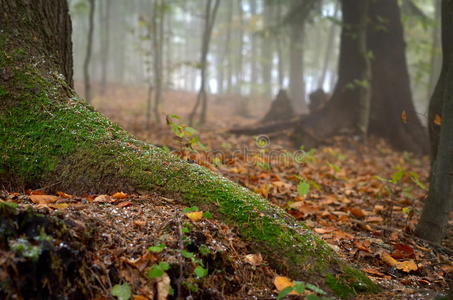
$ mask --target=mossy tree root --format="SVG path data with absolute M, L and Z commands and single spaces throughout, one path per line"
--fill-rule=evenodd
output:
M 74 193 L 88 192 L 103 193 L 118 191 L 133 192 L 157 192 L 179 196 L 183 203 L 190 206 L 195 205 L 212 213 L 227 224 L 235 226 L 242 237 L 255 246 L 256 251 L 263 253 L 275 269 L 293 278 L 317 284 L 339 296 L 346 297 L 362 292 L 373 292 L 378 289 L 366 276 L 341 260 L 329 246 L 302 224 L 258 195 L 198 165 L 187 162 L 155 146 L 138 141 L 122 129 L 79 99 L 70 89 L 62 76 L 45 68 L 38 68 L 23 51 L 0 51 L 0 65 L 9 66 L 22 62 L 20 67 L 9 68 L 10 75 L 1 81 L 4 92 L 0 93 L 0 143 L 2 151 L 0 155 L 0 184 L 11 185 L 14 177 L 14 184 L 31 187 L 46 186 Z M 7 46 L 3 49 L 14 49 Z

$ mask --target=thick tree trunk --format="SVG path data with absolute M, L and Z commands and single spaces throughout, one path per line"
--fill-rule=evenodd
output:
M 372 110 L 369 133 L 385 138 L 396 148 L 417 153 L 429 153 L 429 147 L 427 131 L 422 125 L 414 108 L 411 90 L 405 51 L 405 45 L 399 5 L 397 0 L 382 0 L 378 1 L 372 1 L 369 14 L 370 22 L 368 33 L 368 47 L 373 55 L 372 70 Z M 404 110 L 407 116 L 407 122 L 402 122 L 401 115 Z
M 367 277 L 341 260 L 330 247 L 303 225 L 281 210 L 252 192 L 198 165 L 186 162 L 152 145 L 138 141 L 79 99 L 61 75 L 68 63 L 69 53 L 60 53 L 61 49 L 70 49 L 70 43 L 60 48 L 49 47 L 51 41 L 65 39 L 69 43 L 68 30 L 61 30 L 63 24 L 69 28 L 70 22 L 65 0 L 0 0 L 0 28 L 0 70 L 0 145 L 2 150 L 0 164 L 0 185 L 27 187 L 46 186 L 73 193 L 106 193 L 121 190 L 125 192 L 157 192 L 179 196 L 182 202 L 190 206 L 194 205 L 211 212 L 222 221 L 236 227 L 241 236 L 252 244 L 255 250 L 261 252 L 278 271 L 293 278 L 317 284 L 335 294 L 345 296 L 364 291 L 375 291 L 376 287 Z
M 426 130 L 421 124 L 417 116 L 412 100 L 405 53 L 405 47 L 399 7 L 396 0 L 389 0 L 371 1 L 368 15 L 369 21 L 367 36 L 368 53 L 372 53 L 371 70 L 371 82 L 367 78 L 367 58 L 363 54 L 363 46 L 358 38 L 361 19 L 359 10 L 364 1 L 342 0 L 343 19 L 338 76 L 338 81 L 332 97 L 330 101 L 323 110 L 312 114 L 301 122 L 295 135 L 296 142 L 302 142 L 309 147 L 314 147 L 327 138 L 340 132 L 346 132 L 363 134 L 367 121 L 369 124 L 368 133 L 381 137 L 387 140 L 397 149 L 426 154 L 429 148 Z M 371 106 L 369 120 L 366 120 L 366 102 L 361 101 L 366 94 L 366 89 L 371 84 Z M 407 115 L 407 122 L 402 121 L 401 116 L 403 112 Z
M 442 5 L 442 26 L 443 62 L 442 73 L 431 101 L 433 104 L 432 108 L 442 108 L 438 112 L 441 117 L 441 124 L 432 129 L 431 133 L 434 134 L 431 141 L 439 146 L 433 147 L 435 154 L 431 172 L 431 182 L 429 192 L 422 215 L 416 230 L 418 236 L 436 243 L 440 243 L 445 235 L 450 213 L 453 208 L 453 86 L 450 84 L 453 80 L 453 40 L 451 39 L 453 32 L 453 0 L 443 0 Z M 435 123 L 431 115 L 436 111 L 430 111 L 430 122 Z

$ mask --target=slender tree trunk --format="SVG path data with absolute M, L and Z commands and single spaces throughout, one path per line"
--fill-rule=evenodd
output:
M 318 82 L 318 88 L 322 90 L 324 86 L 326 81 L 327 75 L 327 73 L 329 69 L 329 63 L 334 52 L 334 45 L 336 33 L 337 24 L 333 22 L 330 26 L 327 43 L 325 51 L 325 54 L 323 62 L 322 70 L 320 78 Z M 336 2 L 334 12 L 334 17 L 336 18 L 338 14 L 338 2 Z
M 261 53 L 262 65 L 261 71 L 262 75 L 263 94 L 266 98 L 271 99 L 272 97 L 272 80 L 273 60 L 274 46 L 270 34 L 269 29 L 272 25 L 273 8 L 273 4 L 266 0 L 264 3 L 264 14 L 263 18 L 264 28 L 264 35 L 262 39 Z
M 226 86 L 226 90 L 229 94 L 232 90 L 233 80 L 233 60 L 231 52 L 231 41 L 232 31 L 233 13 L 234 1 L 228 1 L 227 22 L 227 29 L 224 52 L 224 59 L 223 63 L 226 69 L 226 75 L 227 79 Z
M 103 14 L 104 14 L 102 19 L 103 33 L 102 43 L 101 47 L 102 51 L 101 58 L 101 94 L 105 94 L 108 77 L 107 71 L 109 62 L 110 42 L 110 18 L 111 4 L 111 0 L 103 0 L 105 12 L 104 10 Z
M 254 30 L 252 30 L 250 38 L 251 40 L 251 47 L 250 70 L 250 84 L 251 88 L 250 90 L 251 94 L 255 94 L 257 91 L 258 79 L 259 81 L 258 73 L 259 75 L 258 66 L 258 60 L 259 54 L 258 49 L 258 39 Z M 250 8 L 252 16 L 252 18 L 255 18 L 257 14 L 257 1 L 255 0 L 250 0 Z
M 428 89 L 428 93 L 427 98 L 431 97 L 435 87 L 439 75 L 442 62 L 440 47 L 441 49 L 440 38 L 440 29 L 441 9 L 441 0 L 433 0 L 433 4 L 435 8 L 434 20 L 435 24 L 433 24 L 432 33 L 432 40 L 433 38 L 431 49 L 431 54 L 430 64 L 431 68 L 429 76 Z
M 157 124 L 160 124 L 160 107 L 162 99 L 163 79 L 163 48 L 164 42 L 165 10 L 163 6 L 164 4 L 162 0 L 154 0 L 153 16 L 152 27 L 152 42 L 154 61 L 154 98 L 153 109 L 154 119 Z
M 95 4 L 95 0 L 89 0 L 89 25 L 87 37 L 87 45 L 85 58 L 84 63 L 84 80 L 85 98 L 88 103 L 91 103 L 92 99 L 91 91 L 90 68 L 90 63 L 92 55 L 93 40 L 94 26 Z
M 128 193 L 149 193 L 158 192 L 164 195 L 176 195 L 185 206 L 197 206 L 204 211 L 210 211 L 214 216 L 228 225 L 236 227 L 240 236 L 251 244 L 257 253 L 261 253 L 278 273 L 318 285 L 331 295 L 351 297 L 360 292 L 374 292 L 378 289 L 365 275 L 341 260 L 327 244 L 299 222 L 258 195 L 196 164 L 189 163 L 152 145 L 137 140 L 107 118 L 79 99 L 60 74 L 71 80 L 66 68 L 72 66 L 70 47 L 70 21 L 66 0 L 0 0 L 0 29 L 0 64 L 2 68 L 0 102 L 0 169 L 0 185 L 33 188 L 45 186 L 75 194 L 87 192 L 99 194 L 109 193 L 121 190 Z
M 307 113 L 307 107 L 305 99 L 306 90 L 305 92 L 304 69 L 304 53 L 303 44 L 305 25 L 298 22 L 295 23 L 291 24 L 290 49 L 290 65 L 289 88 L 289 96 L 292 102 L 292 105 L 295 110 L 303 113 Z
M 418 236 L 435 243 L 439 244 L 445 236 L 450 213 L 453 209 L 453 87 L 451 83 L 453 79 L 453 0 L 442 0 L 442 28 L 443 62 L 441 75 L 432 98 L 431 103 L 436 102 L 433 106 L 441 108 L 439 115 L 442 119 L 440 126 L 436 123 L 435 133 L 430 142 L 436 144 L 432 164 L 430 189 L 416 232 Z M 430 124 L 434 122 L 430 111 Z

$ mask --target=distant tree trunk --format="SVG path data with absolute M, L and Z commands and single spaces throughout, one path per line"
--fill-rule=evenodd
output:
M 273 60 L 274 47 L 269 28 L 272 26 L 273 8 L 273 4 L 268 0 L 264 1 L 264 14 L 263 18 L 264 28 L 264 35 L 262 39 L 261 53 L 262 65 L 261 71 L 262 75 L 262 79 L 263 91 L 264 96 L 270 100 L 272 97 L 272 82 Z
M 276 44 L 276 48 L 278 63 L 277 61 L 278 66 L 277 71 L 278 69 L 278 86 L 279 90 L 284 88 L 285 72 L 285 53 L 284 49 L 286 49 L 285 44 L 285 40 L 283 35 L 279 35 L 275 37 Z M 275 14 L 275 20 L 277 20 L 277 24 L 283 23 L 282 22 L 282 13 L 283 4 L 280 2 L 277 3 L 273 5 L 276 5 Z
M 226 90 L 228 93 L 232 91 L 233 79 L 233 61 L 231 51 L 231 42 L 232 30 L 233 14 L 234 2 L 232 1 L 228 1 L 227 16 L 227 30 L 224 49 L 224 58 L 223 63 L 226 69 L 226 75 L 227 79 L 226 84 Z
M 429 146 L 426 131 L 421 124 L 418 118 L 413 105 L 406 60 L 403 32 L 397 0 L 370 1 L 369 15 L 369 24 L 367 34 L 367 57 L 371 53 L 373 57 L 371 67 L 371 108 L 368 121 L 368 133 L 381 137 L 389 141 L 395 148 L 416 153 L 427 153 Z M 357 37 L 361 35 L 356 31 L 362 19 L 359 12 L 361 6 L 366 1 L 342 0 L 343 22 L 341 38 L 338 81 L 331 99 L 324 109 L 313 114 L 303 120 L 299 127 L 299 131 L 295 135 L 296 141 L 302 141 L 309 147 L 318 145 L 324 139 L 340 132 L 347 132 L 363 135 L 366 118 L 367 102 L 361 101 L 366 93 L 365 89 L 370 85 L 366 78 L 366 60 L 356 58 L 363 57 L 363 50 Z M 407 123 L 400 118 L 403 112 L 407 115 Z
M 87 37 L 87 42 L 86 53 L 84 63 L 84 80 L 85 98 L 88 103 L 91 103 L 92 99 L 91 91 L 90 70 L 90 62 L 92 54 L 93 40 L 94 26 L 95 4 L 95 0 L 89 0 L 89 25 Z
M 160 105 L 162 100 L 163 78 L 163 53 L 164 39 L 165 13 L 164 4 L 163 0 L 154 0 L 153 15 L 151 29 L 152 34 L 151 39 L 152 39 L 154 76 L 154 98 L 153 109 L 154 119 L 157 124 L 160 124 Z
M 306 89 L 305 91 L 304 68 L 304 53 L 303 44 L 305 27 L 304 23 L 296 22 L 296 23 L 291 24 L 290 32 L 291 30 L 290 39 L 290 62 L 289 66 L 290 70 L 289 75 L 289 96 L 292 103 L 293 108 L 300 112 L 305 113 L 307 112 L 307 105 L 305 99 Z
M 250 90 L 251 94 L 255 94 L 257 91 L 257 86 L 259 77 L 258 76 L 259 72 L 258 70 L 258 66 L 259 48 L 258 39 L 254 30 L 256 28 L 253 28 L 250 36 L 251 42 L 251 47 L 250 70 L 250 84 L 251 88 Z M 250 0 L 250 4 L 249 2 L 251 13 L 253 18 L 255 18 L 257 14 L 257 0 Z
M 336 29 L 338 25 L 336 23 L 332 22 L 330 26 L 327 43 L 325 51 L 325 55 L 323 60 L 323 64 L 320 78 L 318 82 L 318 89 L 323 89 L 326 81 L 327 75 L 328 69 L 329 71 L 329 63 L 334 52 L 334 45 L 336 33 Z M 332 15 L 336 18 L 338 14 L 338 2 L 336 2 L 335 4 L 334 15 Z
M 435 24 L 432 25 L 432 39 L 430 64 L 431 68 L 429 76 L 428 89 L 428 93 L 427 98 L 431 97 L 437 81 L 440 72 L 440 68 L 442 63 L 441 55 L 440 47 L 441 49 L 440 38 L 440 29 L 441 9 L 441 0 L 433 0 L 433 4 L 435 8 L 434 20 Z
M 103 35 L 101 49 L 101 89 L 101 94 L 105 94 L 108 76 L 107 71 L 109 62 L 110 42 L 110 22 L 111 0 L 103 0 L 104 5 L 104 9 L 102 21 L 102 31 Z
M 431 108 L 429 122 L 435 125 L 431 131 L 431 138 L 432 148 L 435 149 L 433 157 L 430 188 L 421 217 L 416 229 L 416 234 L 420 237 L 435 243 L 439 244 L 445 236 L 450 213 L 453 209 L 453 101 L 453 87 L 451 83 L 453 79 L 453 0 L 442 0 L 442 28 L 443 62 L 440 78 L 436 86 L 434 94 L 431 100 Z M 434 114 L 438 114 L 441 119 L 440 127 L 434 120 Z
M 368 49 L 373 54 L 372 71 L 372 112 L 369 130 L 371 134 L 385 138 L 396 148 L 413 152 L 428 153 L 429 149 L 427 130 L 422 126 L 414 107 L 406 58 L 404 35 L 399 5 L 397 0 L 381 0 L 379 1 L 372 1 L 369 14 L 370 22 L 368 33 Z M 403 110 L 407 116 L 407 122 L 402 122 L 401 117 Z
M 206 122 L 207 112 L 207 101 L 206 82 L 207 78 L 206 74 L 207 72 L 208 56 L 213 27 L 214 26 L 217 13 L 220 2 L 220 0 L 206 0 L 205 15 L 204 27 L 203 34 L 201 52 L 200 66 L 201 76 L 201 80 L 200 87 L 196 103 L 189 117 L 189 123 L 192 124 L 199 105 L 201 104 L 200 124 L 204 124 Z
M 239 28 L 237 31 L 239 44 L 238 45 L 236 61 L 237 61 L 236 70 L 236 90 L 235 92 L 240 95 L 242 95 L 243 75 L 243 59 L 244 37 L 244 18 L 243 5 L 242 0 L 237 0 L 238 6 Z

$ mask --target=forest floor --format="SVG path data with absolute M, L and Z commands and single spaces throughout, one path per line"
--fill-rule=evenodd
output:
M 201 148 L 198 143 L 187 147 L 187 142 L 178 138 L 163 121 L 161 126 L 154 125 L 146 131 L 144 112 L 145 89 L 133 88 L 119 88 L 110 90 L 109 94 L 95 99 L 95 107 L 141 139 L 165 146 L 185 159 L 193 160 L 258 193 L 312 228 L 342 257 L 362 270 L 384 289 L 382 294 L 362 296 L 362 299 L 431 299 L 448 291 L 447 277 L 453 273 L 453 222 L 450 220 L 448 237 L 441 246 L 433 246 L 415 237 L 413 233 L 426 194 L 429 171 L 429 158 L 393 151 L 384 141 L 371 139 L 365 146 L 347 138 L 337 138 L 328 146 L 312 151 L 293 149 L 286 132 L 270 136 L 251 137 L 230 135 L 226 131 L 233 127 L 254 124 L 264 115 L 268 105 L 257 105 L 257 100 L 250 100 L 250 107 L 260 107 L 240 117 L 240 102 L 233 97 L 212 101 L 208 123 L 192 135 L 199 136 L 205 148 L 194 151 L 190 148 Z M 13 201 L 22 206 L 33 205 L 45 214 L 59 215 L 85 226 L 93 225 L 96 229 L 92 260 L 100 270 L 97 299 L 108 299 L 112 285 L 127 281 L 136 300 L 151 299 L 163 299 L 170 287 L 196 299 L 274 299 L 278 295 L 282 278 L 268 266 L 267 262 L 235 233 L 235 228 L 227 226 L 209 217 L 209 212 L 198 215 L 198 209 L 182 207 L 176 200 L 156 195 L 126 195 L 119 192 L 115 195 L 68 195 L 63 192 L 56 195 L 47 195 L 40 191 L 26 191 L 22 193 L 7 193 L 0 196 L 0 201 Z M 187 93 L 171 92 L 166 95 L 162 111 L 185 118 L 190 112 L 195 96 Z M 148 271 L 167 271 L 156 279 Z M 168 271 L 163 263 L 168 263 L 172 266 Z

